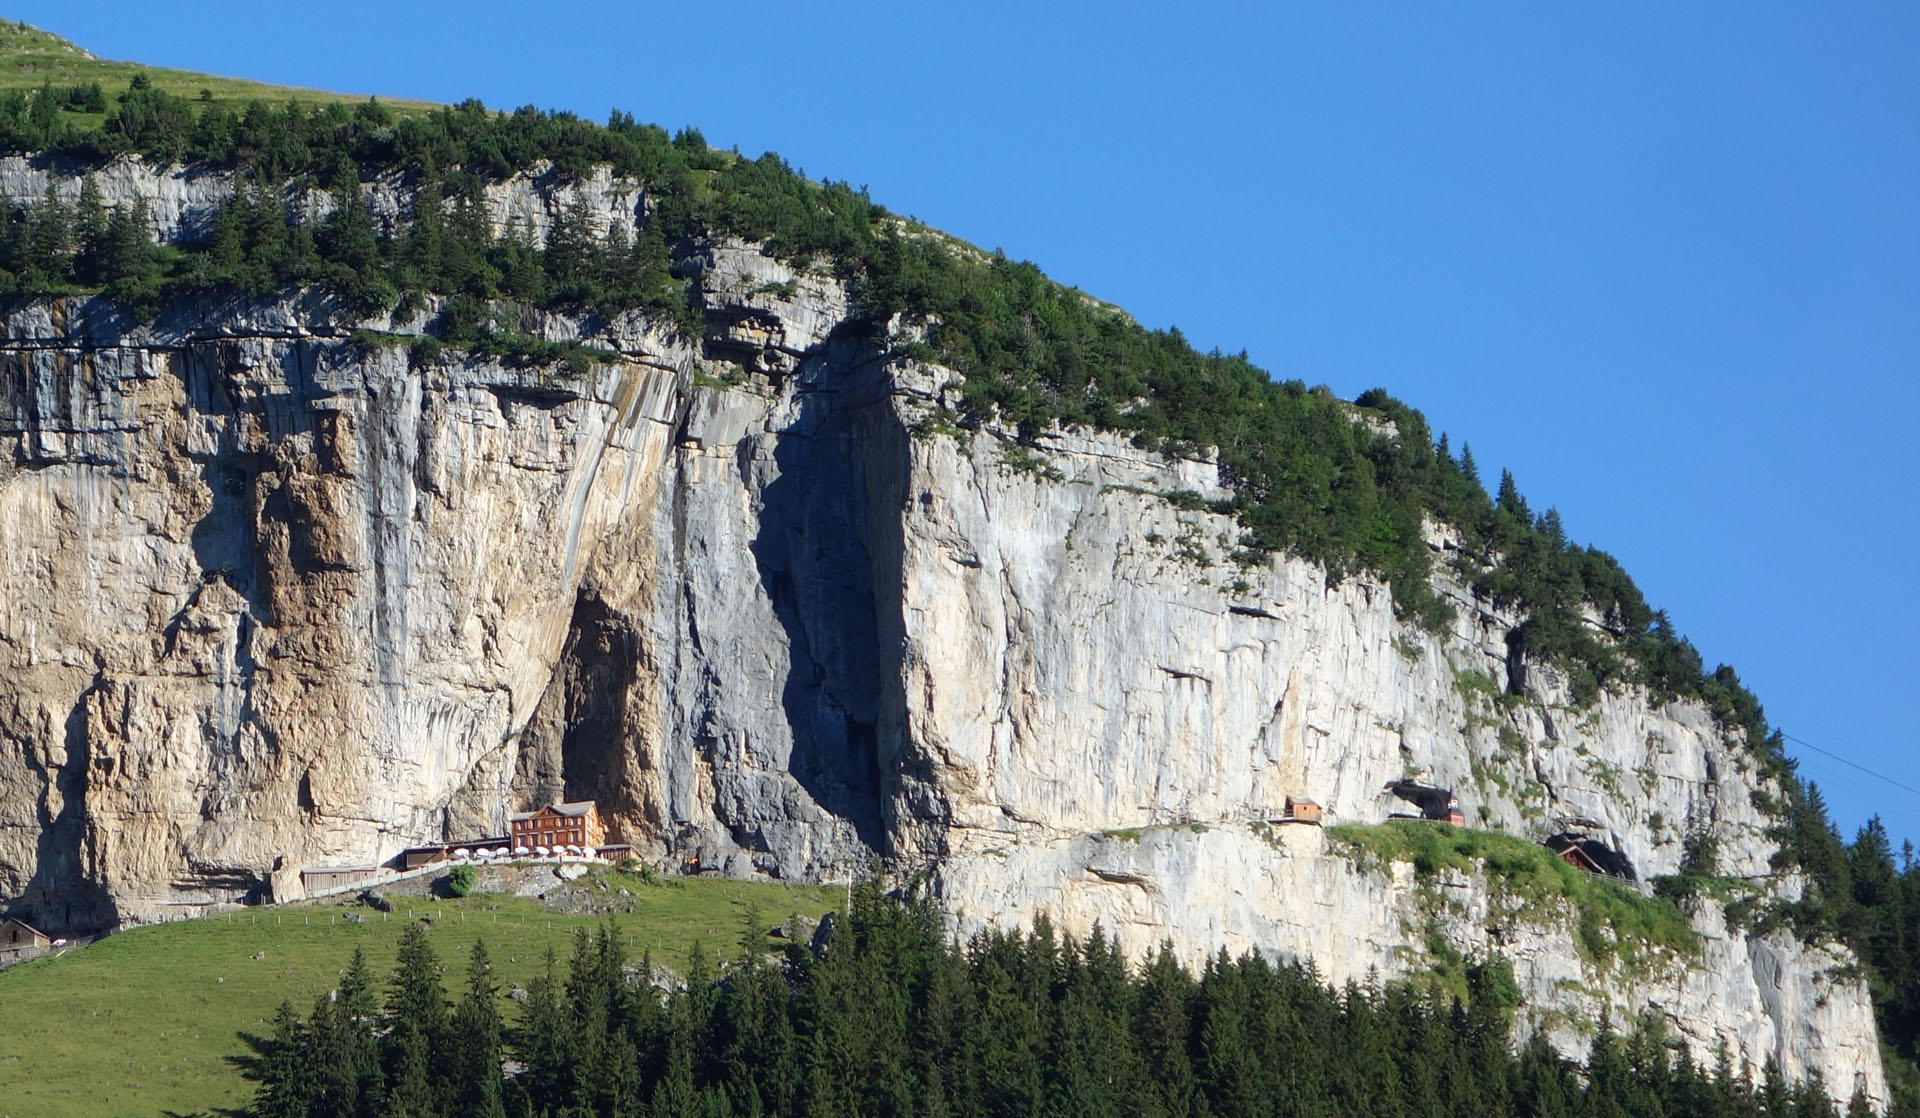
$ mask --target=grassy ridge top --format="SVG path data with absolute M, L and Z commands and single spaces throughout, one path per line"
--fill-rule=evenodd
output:
M 734 957 L 750 909 L 775 922 L 793 913 L 815 918 L 839 905 L 840 890 L 726 880 L 672 879 L 647 886 L 635 875 L 608 873 L 606 884 L 632 892 L 636 911 L 612 918 L 554 913 L 536 901 L 480 893 L 458 901 L 394 896 L 392 914 L 326 904 L 246 912 L 131 930 L 75 951 L 0 971 L 0 1085 L 0 1113 L 64 1116 L 181 1111 L 245 1104 L 253 1089 L 226 1061 L 242 1050 L 236 1032 L 266 1033 L 274 1006 L 288 998 L 303 1015 L 333 985 L 357 946 L 382 985 L 391 973 L 401 930 L 431 912 L 432 942 L 453 988 L 475 940 L 485 940 L 501 987 L 524 986 L 540 971 L 549 945 L 565 965 L 576 929 L 597 929 L 610 918 L 633 960 L 650 951 L 657 962 L 681 971 L 696 940 L 721 957 Z M 594 877 L 575 885 L 591 889 Z
M 360 102 L 368 96 L 307 89 L 99 58 L 73 43 L 21 22 L 0 21 L 0 93 L 15 90 L 36 90 L 47 84 L 57 88 L 98 83 L 109 96 L 127 87 L 135 75 L 145 75 L 155 88 L 190 100 L 222 103 L 234 108 L 256 99 L 283 104 L 290 100 L 305 105 Z M 429 102 L 383 100 L 383 104 L 401 114 L 426 112 L 439 107 Z M 87 128 L 99 125 L 105 113 L 71 113 L 72 122 Z

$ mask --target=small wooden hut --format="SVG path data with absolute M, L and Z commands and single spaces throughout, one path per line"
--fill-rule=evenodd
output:
M 36 954 L 47 949 L 51 942 L 50 937 L 23 921 L 12 917 L 0 920 L 0 959 L 17 959 Z
M 1282 821 L 1292 823 L 1305 823 L 1315 825 L 1321 825 L 1323 821 L 1323 812 L 1321 806 L 1315 801 L 1302 797 L 1288 796 L 1285 800 L 1285 814 Z

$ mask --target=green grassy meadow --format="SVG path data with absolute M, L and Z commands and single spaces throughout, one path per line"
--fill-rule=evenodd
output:
M 1580 871 L 1537 843 L 1505 832 L 1458 828 L 1432 822 L 1399 820 L 1375 825 L 1348 824 L 1329 828 L 1328 834 L 1343 850 L 1366 866 L 1395 861 L 1410 863 L 1419 878 L 1432 878 L 1443 870 L 1486 874 L 1500 896 L 1520 915 L 1551 919 L 1557 911 L 1570 918 L 1576 943 L 1589 960 L 1606 966 L 1617 960 L 1638 967 L 1657 959 L 1691 959 L 1699 948 L 1687 914 L 1666 898 L 1648 896 L 1620 882 Z
M 501 990 L 525 984 L 540 968 L 549 945 L 565 964 L 576 929 L 593 929 L 610 920 L 635 960 L 649 950 L 657 963 L 681 969 L 696 940 L 715 956 L 735 957 L 750 909 L 770 924 L 795 913 L 814 918 L 838 906 L 841 890 L 716 879 L 663 879 L 648 886 L 636 876 L 609 871 L 603 881 L 634 894 L 636 912 L 608 917 L 558 914 L 534 900 L 479 893 L 460 900 L 392 896 L 393 913 L 326 903 L 241 912 L 185 922 L 132 929 L 87 947 L 0 971 L 0 1118 L 200 1113 L 247 1102 L 252 1088 L 226 1061 L 242 1050 L 237 1031 L 264 1032 L 278 1002 L 289 998 L 305 1015 L 315 997 L 332 988 L 356 946 L 384 986 L 402 928 L 428 914 L 451 998 L 463 989 L 465 957 L 475 940 L 485 940 Z M 516 1005 L 502 1002 L 507 1021 L 516 1020 Z
M 48 83 L 57 89 L 97 81 L 111 104 L 115 95 L 124 91 L 135 74 L 145 74 L 156 88 L 198 102 L 206 91 L 207 99 L 237 108 L 254 99 L 281 105 L 291 99 L 305 105 L 363 101 L 368 96 L 298 88 L 96 58 L 74 44 L 23 23 L 0 20 L 0 91 L 19 89 L 35 90 Z M 382 99 L 382 103 L 399 113 L 426 112 L 440 107 L 432 103 Z M 65 113 L 67 119 L 84 126 L 98 125 L 105 114 Z

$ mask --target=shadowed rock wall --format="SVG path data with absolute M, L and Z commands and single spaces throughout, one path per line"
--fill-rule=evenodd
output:
M 879 860 L 924 882 L 962 931 L 1045 911 L 1076 933 L 1100 924 L 1136 954 L 1168 939 L 1191 961 L 1223 946 L 1311 958 L 1331 978 L 1420 971 L 1436 942 L 1513 958 L 1532 1019 L 1572 1050 L 1598 1013 L 1662 1012 L 1703 1052 L 1720 1040 L 1755 1071 L 1773 1054 L 1791 1075 L 1818 1068 L 1838 1091 L 1885 1092 L 1867 996 L 1840 954 L 1728 928 L 1711 902 L 1695 918 L 1701 953 L 1627 968 L 1579 950 L 1570 911 L 1517 910 L 1478 874 L 1437 883 L 1357 861 L 1316 828 L 1271 828 L 1288 795 L 1317 799 L 1331 823 L 1376 821 L 1406 807 L 1386 786 L 1405 779 L 1454 790 L 1475 825 L 1531 837 L 1590 835 L 1643 879 L 1675 870 L 1687 832 L 1719 835 L 1727 869 L 1790 896 L 1796 883 L 1769 877 L 1763 777 L 1704 710 L 1623 690 L 1582 708 L 1546 665 L 1508 663 L 1508 636 L 1521 620 L 1441 578 L 1458 616 L 1448 632 L 1422 633 L 1397 623 L 1386 586 L 1281 557 L 1242 567 L 1230 519 L 1168 503 L 1163 491 L 1223 492 L 1210 460 L 1166 458 L 1107 435 L 1055 430 L 1014 454 L 1004 432 L 936 433 L 958 377 L 839 335 L 848 292 L 733 244 L 698 254 L 708 331 L 690 342 L 632 316 L 607 321 L 527 314 L 521 328 L 618 352 L 584 378 L 458 356 L 414 364 L 404 348 L 358 347 L 325 299 L 204 301 L 137 325 L 97 298 L 43 301 L 8 312 L 0 348 L 0 904 L 60 931 L 89 929 L 263 895 L 276 866 L 368 863 L 423 841 L 503 833 L 505 814 L 561 796 L 599 799 L 615 835 L 664 868 L 822 880 Z M 132 160 L 114 171 L 114 197 L 220 186 Z M 503 205 L 548 214 L 577 188 L 535 177 L 502 187 Z M 36 197 L 46 169 L 0 159 L 0 192 Z M 408 320 L 364 324 L 407 335 L 427 323 L 432 301 Z M 161 233 L 182 236 L 193 199 L 183 196 Z

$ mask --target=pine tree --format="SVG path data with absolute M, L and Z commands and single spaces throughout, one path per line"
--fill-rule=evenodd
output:
M 43 83 L 42 87 L 34 93 L 28 107 L 24 130 L 29 150 L 44 150 L 57 144 L 61 133 L 59 115 L 59 103 L 50 83 Z
M 670 998 L 663 1072 L 649 1099 L 648 1113 L 656 1118 L 679 1118 L 697 1113 L 699 1092 L 694 1077 L 694 1023 L 689 1012 L 689 1002 L 686 989 Z
M 509 221 L 505 234 L 491 245 L 488 258 L 495 272 L 501 277 L 499 283 L 502 290 L 511 297 L 532 302 L 539 302 L 545 297 L 548 287 L 541 253 L 533 245 L 530 234 L 516 222 Z
M 1521 995 L 1506 957 L 1497 955 L 1468 969 L 1469 994 L 1460 1040 L 1464 1048 L 1465 1076 L 1474 1094 L 1470 1108 L 1492 1116 L 1512 1112 L 1510 1034 L 1513 1015 Z
M 1577 1113 L 1579 1089 L 1572 1079 L 1566 1063 L 1541 1033 L 1535 1032 L 1520 1052 L 1515 1078 L 1514 1096 L 1520 1112 L 1538 1118 L 1572 1118 Z
M 1198 1090 L 1188 1049 L 1189 1021 L 1186 1003 L 1191 980 L 1173 957 L 1171 943 L 1164 944 L 1146 969 L 1138 996 L 1135 1031 L 1146 1068 L 1146 1074 L 1163 1112 L 1171 1116 L 1192 1115 Z
M 1460 470 L 1463 476 L 1470 481 L 1476 489 L 1484 487 L 1482 483 L 1470 445 L 1463 441 L 1460 459 Z
M 216 102 L 202 108 L 189 136 L 185 153 L 188 161 L 225 164 L 233 155 L 236 122 L 232 113 L 224 104 Z
M 1531 519 L 1525 500 L 1518 489 L 1516 480 L 1510 470 L 1503 468 L 1495 502 L 1498 509 L 1522 519 Z
M 794 1038 L 788 1019 L 787 982 L 758 954 L 765 938 L 750 915 L 743 935 L 744 959 L 731 976 L 715 1008 L 711 1039 L 713 1073 L 723 1085 L 736 1110 L 747 1112 L 779 1111 L 788 1106 L 797 1083 L 792 1071 Z
M 257 1118 L 308 1118 L 309 1108 L 315 1097 L 317 1086 L 307 1051 L 307 1031 L 290 1002 L 282 1001 L 275 1015 L 271 1034 L 265 1038 L 242 1034 L 243 1040 L 256 1054 L 244 1061 L 244 1074 L 259 1083 L 251 1110 Z
M 325 263 L 328 288 L 357 314 L 369 314 L 391 306 L 398 297 L 397 291 L 385 273 L 382 244 L 364 200 L 357 187 L 340 190 L 335 208 L 322 225 L 315 241 Z
M 339 987 L 318 997 L 304 1035 L 301 1053 L 312 1083 L 308 1112 L 312 1118 L 368 1118 L 380 1112 L 384 1086 L 373 1029 L 376 1011 L 371 984 L 362 955 L 357 949 Z
M 1731 1054 L 1724 1040 L 1716 1044 L 1712 1077 L 1705 1085 L 1703 1092 L 1706 1104 L 1700 1111 L 1704 1118 L 1730 1118 L 1750 1112 L 1749 1094 L 1744 1077 L 1737 1075 L 1733 1067 Z
M 1842 1118 L 1829 1093 L 1824 1078 L 1816 1067 L 1794 1087 L 1792 1112 L 1796 1118 Z
M 573 1068 L 573 1096 L 575 1105 L 594 1114 L 626 1114 L 645 1098 L 645 1081 L 636 1040 L 651 1031 L 641 1025 L 630 1003 L 619 949 L 610 930 L 604 928 L 596 940 L 583 929 L 577 931 L 567 985 L 567 1009 L 572 1022 Z
M 644 305 L 648 287 L 644 258 L 638 253 L 624 223 L 616 221 L 611 224 L 596 254 L 597 275 L 596 283 L 599 293 L 598 305 L 604 309 L 624 310 Z
M 458 1064 L 453 1112 L 472 1118 L 505 1118 L 501 1092 L 502 1033 L 497 1001 L 498 995 L 484 943 L 476 941 L 470 956 L 467 991 L 454 1016 L 452 1027 L 453 1044 L 451 1054 Z
M 1618 1093 L 1628 1113 L 1656 1118 L 1663 1113 L 1663 1103 L 1671 1092 L 1673 1079 L 1671 1063 L 1667 1052 L 1664 1019 L 1648 1014 L 1638 1020 L 1632 1033 L 1627 1036 L 1623 1051 L 1627 1073 Z
M 1672 1073 L 1666 1096 L 1666 1111 L 1674 1116 L 1706 1114 L 1709 1107 L 1706 1090 L 1706 1085 L 1687 1045 L 1682 1041 L 1677 1048 L 1672 1064 Z
M 386 1039 L 390 1054 L 391 1079 L 383 1113 L 384 1118 L 434 1118 L 441 1114 L 430 1074 L 431 1046 L 424 1032 L 415 1022 L 405 1022 L 395 1026 Z
M 1841 925 L 1841 935 L 1886 980 L 1894 979 L 1902 968 L 1899 956 L 1911 930 L 1899 924 L 1901 892 L 1890 841 L 1881 819 L 1877 815 L 1858 831 L 1854 842 L 1847 848 L 1845 860 L 1851 895 Z
M 1626 1118 L 1633 1085 L 1623 1046 L 1608 1017 L 1604 1015 L 1590 1046 L 1586 1063 L 1587 1083 L 1581 1113 L 1588 1118 Z
M 485 298 L 497 293 L 502 277 L 489 260 L 495 239 L 483 197 L 477 184 L 470 182 L 456 192 L 443 251 L 444 291 Z
M 550 945 L 547 950 L 543 973 L 530 982 L 520 1025 L 514 1036 L 514 1050 L 527 1067 L 522 1079 L 531 1105 L 540 1112 L 556 1111 L 573 1097 L 573 1068 L 578 1056 L 575 1049 L 574 1022 L 562 1002 L 555 955 Z
M 450 274 L 448 263 L 450 238 L 445 204 L 439 181 L 431 174 L 430 165 L 415 184 L 415 199 L 413 213 L 396 251 L 401 283 L 412 288 L 435 291 L 459 291 L 459 277 Z
M 91 285 L 104 284 L 113 274 L 104 261 L 104 242 L 107 232 L 107 215 L 97 182 L 90 172 L 83 176 L 79 200 L 75 215 L 75 237 L 77 249 L 73 263 L 73 274 L 80 283 Z
M 70 263 L 74 250 L 74 222 L 72 213 L 59 198 L 54 182 L 50 179 L 42 198 L 31 210 L 26 267 L 28 282 L 43 290 L 61 289 L 68 283 Z
M 356 947 L 339 985 L 334 1003 L 350 1073 L 355 1084 L 356 1114 L 366 1116 L 378 1113 L 384 1092 L 384 1079 L 376 1033 L 379 1017 L 376 991 L 361 948 Z
M 1039 975 L 1044 972 L 1038 956 L 1051 954 L 1051 942 L 1023 942 L 1017 934 L 994 933 L 978 943 L 968 954 L 975 992 L 974 1026 L 966 1031 L 979 1072 L 983 1101 L 990 1110 L 1001 1113 L 1034 1113 L 1044 1105 L 1044 1060 L 1045 1028 L 1036 1003 L 1046 987 Z M 857 1059 L 858 1033 L 854 1040 Z
M 1810 893 L 1790 913 L 1803 934 L 1823 930 L 1836 931 L 1850 922 L 1853 897 L 1844 845 L 1831 823 L 1821 791 L 1816 783 L 1791 781 L 1787 790 L 1788 808 L 1781 848 L 1774 859 L 1798 867 L 1806 876 Z
M 386 1033 L 382 1056 L 393 1086 L 389 1111 L 403 1101 L 416 1114 L 437 1113 L 446 1092 L 450 1051 L 449 1014 L 446 997 L 439 976 L 439 962 L 424 930 L 419 924 L 408 924 L 397 947 L 395 972 L 391 980 L 383 1023 Z M 407 1062 L 418 1060 L 422 1085 L 413 1084 Z
M 402 933 L 396 953 L 395 972 L 390 982 L 387 1009 L 387 1025 L 392 1029 L 404 1024 L 415 1024 L 429 1040 L 444 1030 L 447 1017 L 447 1002 L 438 976 L 439 962 L 426 933 L 419 924 L 409 924 Z
M 803 1040 L 804 1111 L 809 1114 L 851 1116 L 859 1112 L 855 1089 L 859 1056 L 857 1035 L 849 1012 L 852 945 L 850 934 L 836 927 L 824 957 L 809 968 L 800 995 L 800 1034 Z
M 583 197 L 576 197 L 555 216 L 549 228 L 542 256 L 542 263 L 550 288 L 559 299 L 574 298 L 590 285 L 597 247 L 591 214 Z
M 161 268 L 150 234 L 150 216 L 146 200 L 142 198 L 125 207 L 115 206 L 107 218 L 95 252 L 100 277 L 113 297 L 125 305 L 142 306 L 155 297 L 161 278 Z
M 1761 1086 L 1756 1096 L 1760 1115 L 1764 1118 L 1790 1118 L 1795 1110 L 1794 1099 L 1777 1059 L 1770 1054 L 1764 1063 Z
M 1246 1026 L 1244 1008 L 1244 988 L 1238 968 L 1227 958 L 1224 947 L 1208 966 L 1201 980 L 1196 1013 L 1198 1025 L 1198 1076 L 1213 1113 L 1227 1117 L 1255 1115 L 1266 1092 L 1253 1074 L 1255 1061 Z
M 359 1110 L 359 1081 L 354 1065 L 350 1033 L 333 993 L 318 996 L 308 1022 L 304 1054 L 309 1063 L 316 1084 L 308 1110 L 311 1118 L 352 1118 Z
M 1541 519 L 1540 532 L 1545 538 L 1548 548 L 1555 554 L 1566 551 L 1568 544 L 1561 518 L 1557 508 L 1550 507 Z

